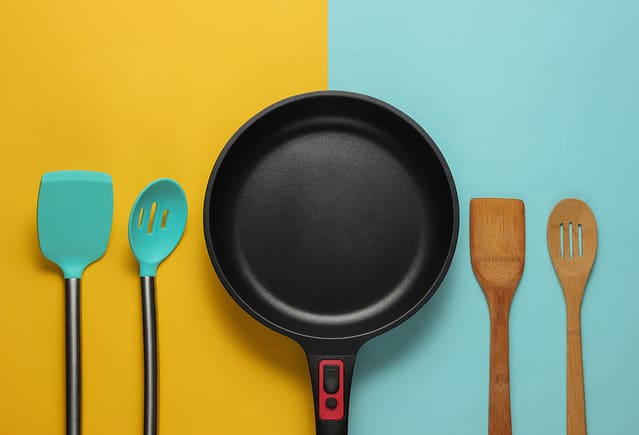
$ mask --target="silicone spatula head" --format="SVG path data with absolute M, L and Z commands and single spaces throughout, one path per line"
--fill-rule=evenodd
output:
M 112 224 L 113 208 L 113 190 L 111 176 L 104 173 L 88 171 L 58 171 L 46 173 L 42 176 L 39 191 L 37 211 L 37 224 L 40 249 L 45 257 L 60 267 L 66 278 L 80 278 L 85 268 L 103 255 L 107 247 Z

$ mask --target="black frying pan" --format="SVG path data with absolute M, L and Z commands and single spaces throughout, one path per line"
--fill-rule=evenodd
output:
M 345 92 L 327 91 L 297 95 L 276 103 L 253 117 L 231 138 L 218 159 L 209 180 L 204 207 L 204 230 L 209 255 L 219 278 L 231 296 L 247 312 L 268 327 L 296 340 L 307 353 L 314 395 L 317 435 L 346 435 L 349 395 L 356 352 L 365 341 L 395 326 L 414 314 L 435 292 L 448 270 L 457 240 L 459 220 L 458 200 L 450 170 L 431 138 L 412 119 L 390 105 L 367 96 Z

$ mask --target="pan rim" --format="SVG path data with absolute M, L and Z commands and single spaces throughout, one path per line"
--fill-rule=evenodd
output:
M 230 138 L 222 149 L 216 160 L 208 180 L 204 199 L 203 218 L 203 228 L 208 255 L 218 278 L 227 292 L 242 309 L 252 317 L 272 330 L 287 336 L 300 343 L 311 341 L 320 341 L 343 342 L 354 341 L 362 343 L 399 325 L 419 311 L 437 291 L 448 272 L 454 256 L 459 236 L 459 199 L 451 171 L 439 148 L 425 130 L 412 118 L 396 107 L 377 98 L 364 94 L 342 90 L 319 90 L 294 95 L 278 101 L 259 111 L 243 124 Z M 448 250 L 439 272 L 421 298 L 409 309 L 393 320 L 377 328 L 359 334 L 334 337 L 304 334 L 284 327 L 261 314 L 245 301 L 235 289 L 227 277 L 219 261 L 214 247 L 210 222 L 211 197 L 218 173 L 228 153 L 240 137 L 260 119 L 279 108 L 298 101 L 326 97 L 337 97 L 348 98 L 374 105 L 391 113 L 405 122 L 423 138 L 430 148 L 444 173 L 450 192 L 452 203 L 452 232 Z

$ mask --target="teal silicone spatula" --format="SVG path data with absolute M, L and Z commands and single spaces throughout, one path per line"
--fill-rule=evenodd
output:
M 144 369 L 144 416 L 143 435 L 156 435 L 158 426 L 157 371 L 157 336 L 155 290 L 155 277 L 159 264 L 171 254 L 181 239 L 186 226 L 187 216 L 187 200 L 184 192 L 178 183 L 168 178 L 163 178 L 150 183 L 138 196 L 132 208 L 129 221 L 129 240 L 130 246 L 140 265 L 143 323 Z
M 103 255 L 107 246 L 111 229 L 113 210 L 113 190 L 111 176 L 104 173 L 88 171 L 60 171 L 47 173 L 42 176 L 39 191 L 37 213 L 37 224 L 40 249 L 45 257 L 60 267 L 65 277 L 66 335 L 66 435 L 81 435 L 81 346 L 80 323 L 81 308 L 80 301 L 81 279 L 84 269 Z

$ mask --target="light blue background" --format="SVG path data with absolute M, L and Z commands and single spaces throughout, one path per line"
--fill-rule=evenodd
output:
M 526 269 L 511 310 L 511 388 L 513 432 L 518 435 L 565 434 L 565 318 L 563 297 L 546 249 L 545 224 L 553 205 L 564 197 L 579 197 L 590 204 L 598 220 L 600 248 L 583 304 L 583 337 L 588 427 L 590 435 L 639 435 L 639 174 L 639 1 L 518 1 L 496 0 L 409 1 L 329 0 L 329 88 L 363 92 L 384 99 L 414 117 L 432 136 L 449 162 L 459 189 L 462 224 L 457 253 L 449 277 L 430 303 L 409 322 L 364 346 L 359 358 L 353 388 L 350 431 L 353 435 L 480 434 L 487 433 L 489 322 L 485 298 L 470 269 L 468 238 L 468 205 L 471 197 L 493 196 L 516 197 L 525 200 L 527 231 Z

